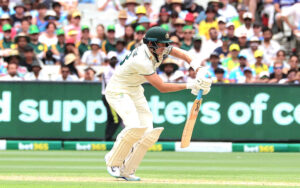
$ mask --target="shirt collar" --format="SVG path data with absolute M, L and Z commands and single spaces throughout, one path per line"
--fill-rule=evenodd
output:
M 152 55 L 149 49 L 146 45 L 147 44 L 143 44 L 144 49 L 146 54 L 148 57 L 149 59 Z

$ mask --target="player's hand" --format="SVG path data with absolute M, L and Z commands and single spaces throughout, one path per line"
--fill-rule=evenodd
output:
M 192 90 L 191 93 L 195 95 L 198 95 L 199 90 L 203 90 L 203 93 L 201 94 L 205 95 L 209 93 L 211 88 L 212 80 L 209 78 L 195 78 L 197 79 L 193 82 L 187 83 L 187 89 L 191 89 Z
M 202 67 L 197 73 L 196 77 L 196 81 L 198 82 L 200 89 L 204 90 L 203 91 L 202 95 L 205 95 L 209 93 L 211 88 L 212 80 L 211 78 L 207 78 L 208 75 L 209 77 L 209 72 L 207 67 Z
M 203 95 L 205 95 L 209 93 L 211 89 L 212 79 L 210 78 L 197 78 L 197 81 L 196 79 L 198 86 L 199 90 L 198 89 L 197 95 L 198 93 L 200 89 L 203 90 L 202 96 Z
M 201 68 L 197 71 L 197 75 L 195 81 L 190 83 L 187 83 L 187 88 L 192 90 L 191 93 L 197 96 L 200 89 L 203 90 L 202 96 L 203 95 L 205 95 L 209 93 L 211 88 L 212 80 L 213 79 L 207 78 L 206 77 L 206 76 L 208 72 L 207 68 Z

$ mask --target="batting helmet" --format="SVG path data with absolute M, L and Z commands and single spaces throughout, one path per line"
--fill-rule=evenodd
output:
M 154 51 L 159 48 L 158 44 L 156 43 L 163 43 L 167 45 L 165 46 L 169 46 L 169 43 L 172 42 L 169 38 L 169 35 L 166 30 L 161 27 L 158 26 L 150 28 L 147 32 L 143 40 L 144 43 L 147 44 L 147 45 L 149 49 L 153 49 Z M 150 45 L 148 44 L 149 42 L 151 43 Z M 152 53 L 156 54 L 155 52 Z
M 155 27 L 153 27 L 149 29 L 146 33 L 144 40 L 152 42 L 164 43 L 168 43 L 173 42 L 169 39 L 169 35 L 166 30 L 161 27 L 157 26 Z

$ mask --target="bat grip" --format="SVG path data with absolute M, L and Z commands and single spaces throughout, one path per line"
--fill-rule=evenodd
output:
M 199 90 L 198 94 L 196 99 L 199 100 L 203 97 L 202 96 L 203 90 Z

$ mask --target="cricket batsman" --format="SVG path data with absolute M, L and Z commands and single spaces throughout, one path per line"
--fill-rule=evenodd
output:
M 118 178 L 122 178 L 129 181 L 140 181 L 139 177 L 135 176 L 135 172 L 145 155 L 147 151 L 152 145 L 156 143 L 164 128 L 163 127 L 153 128 L 153 117 L 144 94 L 144 90 L 141 84 L 147 81 L 161 92 L 173 92 L 188 89 L 192 89 L 192 94 L 197 95 L 199 90 L 203 90 L 203 95 L 206 95 L 210 90 L 212 81 L 202 75 L 197 75 L 196 81 L 189 83 L 164 83 L 155 71 L 169 54 L 186 61 L 196 71 L 203 73 L 203 71 L 198 71 L 201 67 L 197 60 L 192 60 L 186 51 L 170 46 L 171 41 L 167 31 L 160 27 L 152 27 L 146 33 L 142 45 L 134 49 L 131 54 L 122 61 L 106 87 L 105 95 L 109 104 L 118 114 L 122 118 L 125 128 L 119 133 L 113 147 L 110 152 L 106 154 L 105 159 L 108 173 L 112 176 Z

